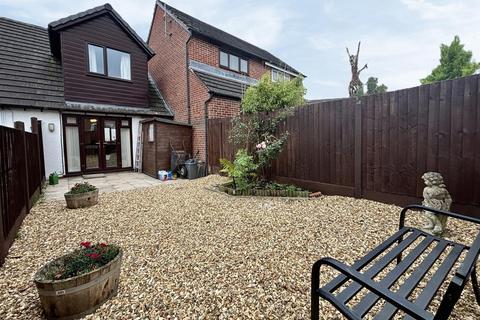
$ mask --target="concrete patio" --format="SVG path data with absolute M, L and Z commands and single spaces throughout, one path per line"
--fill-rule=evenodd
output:
M 45 201 L 55 201 L 64 199 L 64 194 L 77 183 L 87 181 L 98 188 L 100 193 L 107 192 L 132 190 L 138 188 L 142 188 L 162 184 L 175 183 L 182 180 L 167 181 L 163 182 L 142 173 L 134 172 L 118 172 L 116 173 L 109 173 L 105 174 L 101 177 L 89 178 L 85 178 L 81 176 L 61 178 L 58 185 L 48 185 L 44 193 Z

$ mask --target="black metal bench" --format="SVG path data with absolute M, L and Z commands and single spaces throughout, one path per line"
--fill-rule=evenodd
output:
M 404 226 L 405 215 L 408 210 L 424 210 L 475 223 L 480 225 L 480 219 L 450 212 L 444 212 L 417 205 L 411 205 L 406 207 L 401 211 L 399 231 L 356 262 L 351 267 L 331 258 L 323 258 L 314 263 L 312 270 L 311 307 L 311 319 L 319 319 L 319 297 L 328 301 L 348 319 L 362 319 L 381 298 L 386 302 L 372 317 L 377 320 L 391 319 L 400 309 L 405 315 L 404 319 L 448 319 L 470 276 L 477 302 L 480 306 L 480 292 L 477 279 L 475 266 L 480 249 L 480 232 L 470 247 L 430 235 L 418 229 Z M 454 267 L 456 262 L 464 251 L 466 252 L 463 260 L 450 281 L 442 300 L 435 314 L 427 311 L 429 305 Z M 414 300 L 409 296 L 418 286 L 429 270 L 443 253 L 445 257 L 441 262 L 425 286 Z M 340 274 L 320 289 L 319 283 L 320 267 L 325 265 L 337 270 Z M 413 265 L 417 261 L 416 267 L 410 269 L 410 276 L 397 284 L 398 288 L 394 291 L 392 287 L 401 276 Z M 368 293 L 359 297 L 359 303 L 347 305 L 362 289 L 367 289 Z M 396 266 L 389 271 L 384 269 L 396 259 Z M 373 279 L 383 271 L 387 274 L 378 281 Z M 428 252 L 423 252 L 429 247 L 433 248 Z M 446 254 L 447 247 L 450 251 Z

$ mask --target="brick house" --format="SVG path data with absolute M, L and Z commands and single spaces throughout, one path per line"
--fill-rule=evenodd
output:
M 305 77 L 301 73 L 270 53 L 236 37 L 184 13 L 158 0 L 155 7 L 147 43 L 157 54 L 148 62 L 149 70 L 174 113 L 176 121 L 187 122 L 193 126 L 193 150 L 198 153 L 201 159 L 206 160 L 207 150 L 207 119 L 229 117 L 237 114 L 240 110 L 240 101 L 247 87 L 254 84 L 266 73 L 274 80 L 281 78 L 289 79 L 298 76 Z

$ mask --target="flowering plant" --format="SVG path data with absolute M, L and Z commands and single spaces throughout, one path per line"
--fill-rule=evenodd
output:
M 105 265 L 114 259 L 119 254 L 119 247 L 115 245 L 103 243 L 92 244 L 90 241 L 80 242 L 81 248 L 74 251 L 67 255 L 58 263 L 51 264 L 49 269 L 47 270 L 46 275 L 47 279 L 54 280 L 58 280 L 65 279 L 87 273 Z

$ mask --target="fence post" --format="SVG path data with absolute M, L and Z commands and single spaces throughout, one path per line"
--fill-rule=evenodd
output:
M 354 133 L 355 131 L 354 144 L 354 195 L 357 199 L 362 197 L 362 130 L 362 98 L 356 97 L 354 101 L 354 112 L 355 126 Z
M 15 123 L 14 121 L 14 128 L 18 130 L 21 130 L 23 135 L 23 144 L 25 163 L 25 170 L 26 174 L 25 185 L 25 202 L 26 214 L 28 214 L 30 210 L 29 199 L 29 182 L 28 165 L 28 161 L 27 144 L 26 140 L 25 127 L 24 123 L 20 121 L 16 121 Z

